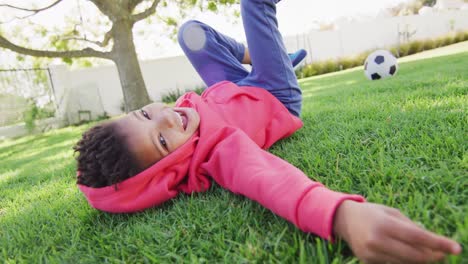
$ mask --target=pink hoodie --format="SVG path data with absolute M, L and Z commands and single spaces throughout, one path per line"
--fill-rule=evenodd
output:
M 264 150 L 280 139 L 289 136 L 302 126 L 301 120 L 291 114 L 277 99 L 264 89 L 252 87 L 239 87 L 233 83 L 225 81 L 216 84 L 208 89 L 200 96 L 194 93 L 187 93 L 175 103 L 180 107 L 192 107 L 200 114 L 200 125 L 198 131 L 187 142 L 172 153 L 141 173 L 118 184 L 117 190 L 113 186 L 95 188 L 79 185 L 80 189 L 94 208 L 104 211 L 116 213 L 134 212 L 158 205 L 174 197 L 180 192 L 188 193 L 206 191 L 210 186 L 212 179 L 225 188 L 237 194 L 243 195 L 258 202 L 275 213 L 289 220 L 302 230 L 316 234 L 327 239 L 332 239 L 332 230 L 334 213 L 341 202 L 347 199 L 363 202 L 364 197 L 334 192 L 311 180 L 301 171 L 285 161 Z

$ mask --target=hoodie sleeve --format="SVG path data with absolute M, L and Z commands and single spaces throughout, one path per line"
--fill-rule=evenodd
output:
M 333 240 L 333 220 L 336 209 L 344 200 L 364 201 L 363 196 L 346 194 L 332 191 L 326 188 L 322 184 L 312 181 L 301 171 L 287 162 L 262 149 L 251 140 L 246 134 L 239 130 L 234 130 L 226 133 L 224 140 L 218 143 L 208 159 L 201 167 L 220 185 L 231 191 L 256 201 L 278 215 L 290 221 L 303 231 L 313 233 L 329 240 Z

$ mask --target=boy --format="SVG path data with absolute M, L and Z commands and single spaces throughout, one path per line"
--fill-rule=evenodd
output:
M 86 132 L 75 148 L 78 153 L 78 185 L 92 206 L 100 210 L 117 213 L 138 211 L 161 204 L 182 192 L 189 193 L 208 190 L 212 179 L 225 188 L 254 200 L 290 221 L 303 231 L 313 233 L 330 240 L 337 236 L 347 241 L 356 256 L 364 262 L 402 263 L 427 262 L 441 259 L 447 254 L 459 254 L 461 247 L 454 241 L 421 229 L 395 209 L 365 202 L 362 196 L 334 192 L 313 181 L 292 165 L 264 150 L 280 139 L 289 136 L 302 126 L 300 117 L 302 99 L 299 87 L 277 26 L 275 0 L 241 0 L 241 10 L 249 51 L 241 44 L 198 21 L 189 21 L 180 28 L 179 43 L 196 70 L 209 87 L 201 96 L 191 93 L 185 94 L 176 103 L 176 107 L 170 108 L 160 104 L 151 104 L 118 120 L 97 126 Z M 241 63 L 251 63 L 252 72 L 245 71 Z

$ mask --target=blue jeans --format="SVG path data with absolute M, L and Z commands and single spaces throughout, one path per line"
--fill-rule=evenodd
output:
M 241 13 L 249 51 L 252 63 L 252 68 L 250 72 L 243 67 L 241 62 L 244 56 L 245 49 L 244 45 L 229 37 L 218 32 L 209 26 L 201 22 L 193 20 L 184 23 L 179 30 L 178 35 L 179 44 L 194 67 L 208 87 L 220 81 L 228 80 L 240 86 L 253 86 L 266 89 L 280 101 L 294 116 L 301 116 L 302 96 L 294 71 L 278 28 L 276 16 L 276 0 L 241 0 Z

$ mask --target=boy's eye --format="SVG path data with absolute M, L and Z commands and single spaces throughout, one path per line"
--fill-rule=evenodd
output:
M 149 115 L 145 110 L 141 109 L 140 111 L 141 113 L 146 119 L 151 120 L 150 116 Z
M 162 135 L 160 133 L 159 138 L 160 143 L 167 151 L 168 149 L 167 143 L 166 141 Z

